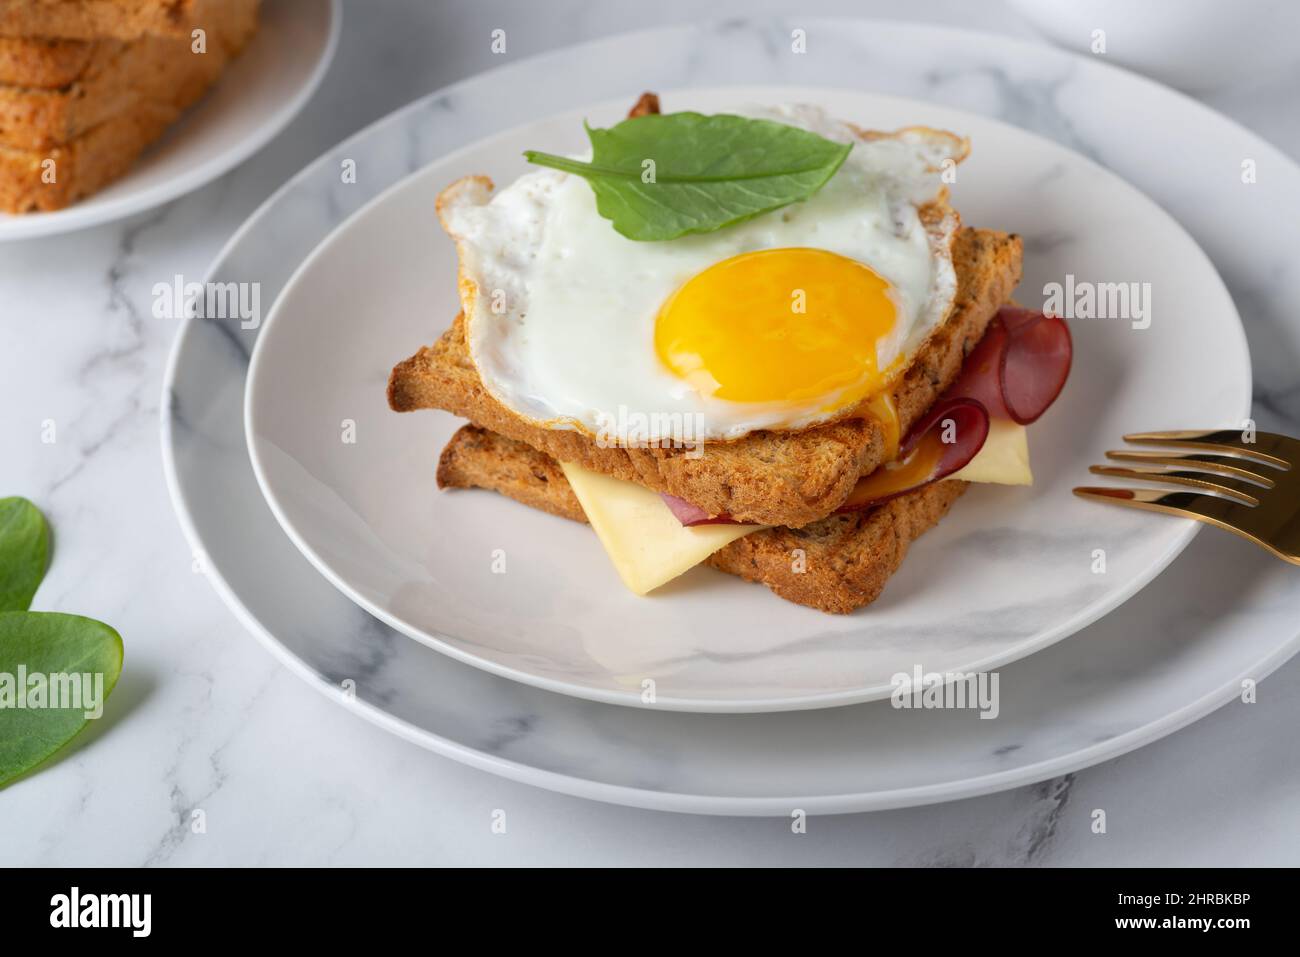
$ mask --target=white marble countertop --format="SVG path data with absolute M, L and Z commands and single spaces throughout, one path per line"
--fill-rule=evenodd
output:
M 1292 797 L 1300 790 L 1293 726 L 1300 700 L 1300 661 L 1291 661 L 1263 684 L 1257 706 L 1224 708 L 1187 729 L 1120 759 L 1040 785 L 975 799 L 916 809 L 814 819 L 797 838 L 784 820 L 691 817 L 601 805 L 516 784 L 440 758 L 366 723 L 307 688 L 248 636 L 199 574 L 168 503 L 158 449 L 159 382 L 176 323 L 151 317 L 148 296 L 157 276 L 199 275 L 240 222 L 287 177 L 341 138 L 421 94 L 500 63 L 487 46 L 493 27 L 509 28 L 512 58 L 645 25 L 645 7 L 633 3 L 370 0 L 348 3 L 339 56 L 312 104 L 279 138 L 236 171 L 183 200 L 122 222 L 66 236 L 0 247 L 0 437 L 0 494 L 24 494 L 44 508 L 56 532 L 55 559 L 38 607 L 89 614 L 111 622 L 124 636 L 128 663 L 110 706 L 119 717 L 98 723 L 51 765 L 0 793 L 0 864 L 118 865 L 193 864 L 1072 864 L 1294 864 L 1300 857 L 1300 825 Z M 1206 101 L 1299 157 L 1300 115 L 1293 107 L 1290 81 Z M 1010 10 L 947 0 L 906 5 L 907 18 L 1031 36 Z M 891 16 L 890 3 L 805 1 L 799 7 L 811 14 Z M 710 4 L 716 15 L 781 11 L 782 3 L 730 0 Z M 698 19 L 698 2 L 660 0 L 657 23 Z M 48 417 L 61 423 L 57 444 L 26 441 Z M 1089 812 L 1104 806 L 1112 823 L 1106 836 L 1091 833 Z M 195 807 L 206 812 L 207 833 L 193 834 L 188 822 Z M 508 833 L 492 833 L 492 811 L 509 813 Z

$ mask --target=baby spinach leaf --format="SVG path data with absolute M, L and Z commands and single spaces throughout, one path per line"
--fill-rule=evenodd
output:
M 830 180 L 851 150 L 851 144 L 835 142 L 805 130 L 773 121 L 724 114 L 708 115 L 687 112 L 648 115 L 626 120 L 608 129 L 586 128 L 594 149 L 590 163 L 536 151 L 524 152 L 529 162 L 585 177 L 595 194 L 598 212 L 624 237 L 642 241 L 664 241 L 695 233 L 710 232 L 810 197 Z
M 119 679 L 123 658 L 122 640 L 113 628 L 92 619 L 61 613 L 13 611 L 0 613 L 0 787 L 6 784 L 54 754 L 102 712 L 104 700 Z
M 0 498 L 0 611 L 20 611 L 28 608 L 46 571 L 49 542 L 48 526 L 41 512 L 29 501 L 20 497 Z

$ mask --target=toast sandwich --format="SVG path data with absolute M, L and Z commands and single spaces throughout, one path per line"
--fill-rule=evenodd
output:
M 388 403 L 397 412 L 437 408 L 468 420 L 441 453 L 435 481 L 441 489 L 485 488 L 556 516 L 592 524 L 629 587 L 641 594 L 661 583 L 626 570 L 616 551 L 656 551 L 626 527 L 628 516 L 643 516 L 644 537 L 676 535 L 675 549 L 727 573 L 761 584 L 787 600 L 826 612 L 846 614 L 875 600 L 913 542 L 942 518 L 971 481 L 1029 482 L 1024 429 L 1055 397 L 1069 366 L 1069 334 L 1053 320 L 1008 304 L 1022 271 L 1022 242 L 1015 234 L 959 226 L 943 192 L 917 207 L 920 221 L 933 236 L 939 224 L 948 224 L 943 255 L 951 262 L 955 284 L 946 312 L 884 389 L 827 422 L 799 428 L 762 428 L 696 448 L 604 442 L 580 427 L 556 427 L 519 413 L 488 388 L 474 354 L 467 315 L 486 292 L 464 272 L 473 251 L 460 248 L 462 312 L 436 342 L 395 365 L 388 381 Z M 955 420 L 977 422 L 977 434 L 960 463 L 939 445 L 923 477 L 911 477 L 920 450 L 940 422 L 950 427 Z M 445 191 L 439 206 L 450 198 L 483 204 L 492 187 L 485 179 L 470 177 Z M 1009 366 L 1039 383 L 1031 388 L 1009 389 L 1003 379 Z M 631 112 L 633 117 L 658 114 L 657 98 L 647 93 Z M 640 504 L 610 507 L 610 497 L 626 492 Z M 861 143 L 898 136 L 856 131 Z M 694 535 L 708 539 L 706 545 L 680 544 Z

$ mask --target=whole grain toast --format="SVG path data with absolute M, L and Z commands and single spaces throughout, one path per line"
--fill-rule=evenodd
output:
M 0 36 L 89 39 L 105 37 L 130 39 L 149 34 L 172 36 L 186 35 L 191 28 L 196 0 L 0 0 Z
M 867 511 L 833 515 L 801 528 L 774 527 L 756 531 L 723 547 L 707 560 L 714 568 L 765 585 L 781 598 L 826 612 L 846 614 L 875 600 L 902 561 L 912 541 L 936 524 L 965 490 L 967 482 L 944 481 L 905 494 Z M 557 461 L 529 445 L 472 425 L 459 428 L 442 453 L 437 472 L 439 488 L 481 488 L 495 491 L 526 505 L 575 521 L 586 522 L 585 514 Z
M 41 38 L 7 37 L 0 36 L 0 84 L 42 89 L 56 89 L 70 85 L 110 61 L 129 41 L 109 39 L 91 41 Z
M 443 409 L 504 436 L 524 442 L 560 460 L 681 497 L 714 514 L 726 514 L 744 522 L 800 527 L 826 517 L 844 502 L 859 477 L 881 465 L 887 454 L 884 430 L 873 418 L 853 418 L 797 432 L 759 431 L 731 443 L 709 443 L 694 454 L 683 448 L 605 448 L 579 432 L 536 427 L 516 415 L 486 392 L 468 351 L 463 320 L 460 316 L 432 347 L 425 347 L 393 368 L 388 387 L 389 407 L 401 412 L 432 408 Z M 893 393 L 903 433 L 926 412 L 936 398 L 954 380 L 963 361 L 1020 279 L 1022 246 L 1019 236 L 964 227 L 955 238 L 952 251 L 959 286 L 949 319 L 919 353 Z
M 67 144 L 40 151 L 18 150 L 0 146 L 0 210 L 18 213 L 61 209 L 96 191 L 127 172 L 144 149 L 161 135 L 178 116 L 179 110 L 157 108 L 146 105 L 117 115 Z
M 127 172 L 146 148 L 161 136 L 189 105 L 201 96 L 221 74 L 220 66 L 240 50 L 256 27 L 257 0 L 201 0 L 196 9 L 220 8 L 220 13 L 205 18 L 204 23 L 216 26 L 215 36 L 210 36 L 207 54 L 191 54 L 190 41 L 158 40 L 140 41 L 166 45 L 176 53 L 165 64 L 153 59 L 154 64 L 171 74 L 170 90 L 166 78 L 148 81 L 159 84 L 159 96 L 135 96 L 127 106 L 66 141 L 37 149 L 20 149 L 0 143 L 0 211 L 20 213 L 61 209 L 95 192 Z M 119 51 L 134 48 L 135 44 L 120 44 Z M 50 91 L 27 91 L 50 96 Z M 213 58 L 200 64 L 200 57 Z M 49 115 L 58 116 L 57 106 Z
M 206 32 L 204 49 L 196 53 L 189 38 L 146 37 L 123 43 L 107 43 L 115 52 L 106 58 L 91 57 L 84 65 L 80 77 L 67 86 L 55 89 L 9 85 L 0 86 L 0 145 L 26 150 L 44 150 L 70 141 L 115 115 L 146 103 L 178 113 L 198 100 L 217 79 L 231 56 L 237 55 L 256 29 L 258 0 L 198 0 L 195 24 Z

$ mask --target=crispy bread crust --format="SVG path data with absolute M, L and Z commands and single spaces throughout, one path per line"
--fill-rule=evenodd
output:
M 129 104 L 71 139 L 36 149 L 21 149 L 5 144 L 5 133 L 48 138 L 81 125 L 80 96 L 63 91 L 35 90 L 0 90 L 0 211 L 18 213 L 61 209 L 94 192 L 126 173 L 139 155 L 177 119 L 185 107 L 202 95 L 218 77 L 222 65 L 242 48 L 257 27 L 257 0 L 203 0 L 202 8 L 221 6 L 221 13 L 203 21 L 221 26 L 209 28 L 208 52 L 200 57 L 190 53 L 190 40 L 149 39 L 120 45 L 123 57 L 133 50 L 174 49 L 178 54 L 160 58 L 152 54 L 142 58 L 165 73 L 148 81 L 156 87 L 155 95 L 140 95 L 113 80 L 117 92 L 97 101 L 98 107 L 128 99 Z M 48 181 L 47 161 L 53 161 L 53 182 Z M 79 82 L 71 90 L 83 90 Z
M 778 527 L 758 531 L 725 546 L 707 560 L 715 568 L 765 586 L 789 601 L 831 613 L 848 613 L 875 600 L 901 563 L 911 542 L 937 523 L 966 488 L 965 482 L 946 481 L 903 495 L 869 511 L 831 516 L 800 529 Z M 531 446 L 474 426 L 464 426 L 456 432 L 441 455 L 436 477 L 440 488 L 488 488 L 529 506 L 575 521 L 586 522 L 584 512 L 556 461 Z
M 708 558 L 712 567 L 767 586 L 781 598 L 826 612 L 845 614 L 874 601 L 900 566 L 912 541 L 937 524 L 968 486 L 967 482 L 948 480 L 899 496 L 872 510 L 830 516 L 803 528 L 773 527 L 732 542 Z
M 22 150 L 44 150 L 67 143 L 113 116 L 146 104 L 155 109 L 180 112 L 198 100 L 219 76 L 229 59 L 241 49 L 256 27 L 257 0 L 198 0 L 196 24 L 207 32 L 206 51 L 194 53 L 190 38 L 146 37 L 124 43 L 106 43 L 115 52 L 104 62 L 88 63 L 82 75 L 63 89 L 18 86 L 0 86 L 0 145 Z
M 434 346 L 424 348 L 394 368 L 388 386 L 389 405 L 396 411 L 440 408 L 565 461 L 684 498 L 714 514 L 728 514 L 740 520 L 762 524 L 801 527 L 831 514 L 847 497 L 859 477 L 882 465 L 886 452 L 882 427 L 870 418 L 851 419 L 797 432 L 759 431 L 734 442 L 709 444 L 694 458 L 684 449 L 602 447 L 578 432 L 538 428 L 515 415 L 487 392 L 468 353 L 463 320 L 459 317 Z M 955 378 L 964 359 L 1021 277 L 1021 240 L 1013 235 L 966 228 L 959 231 L 952 246 L 958 285 L 953 311 L 945 325 L 930 339 L 893 392 L 903 433 Z
M 94 39 L 101 37 L 133 38 L 149 34 L 177 36 L 187 33 L 191 25 L 195 0 L 0 0 L 0 36 Z
M 15 150 L 0 145 L 0 210 L 17 213 L 60 209 L 96 191 L 127 172 L 141 152 L 162 134 L 175 118 L 175 112 L 148 108 L 128 111 L 101 124 L 71 142 L 42 151 Z M 45 182 L 45 160 L 53 160 L 54 182 Z
M 55 89 L 66 86 L 87 75 L 97 64 L 102 65 L 112 59 L 125 45 L 125 41 L 115 40 L 89 41 L 30 38 L 0 37 L 0 83 L 30 88 Z
M 586 516 L 557 461 L 524 443 L 515 441 L 476 426 L 468 425 L 458 429 L 441 454 L 436 474 L 439 489 L 476 487 L 493 490 L 531 507 L 571 520 L 586 523 Z

